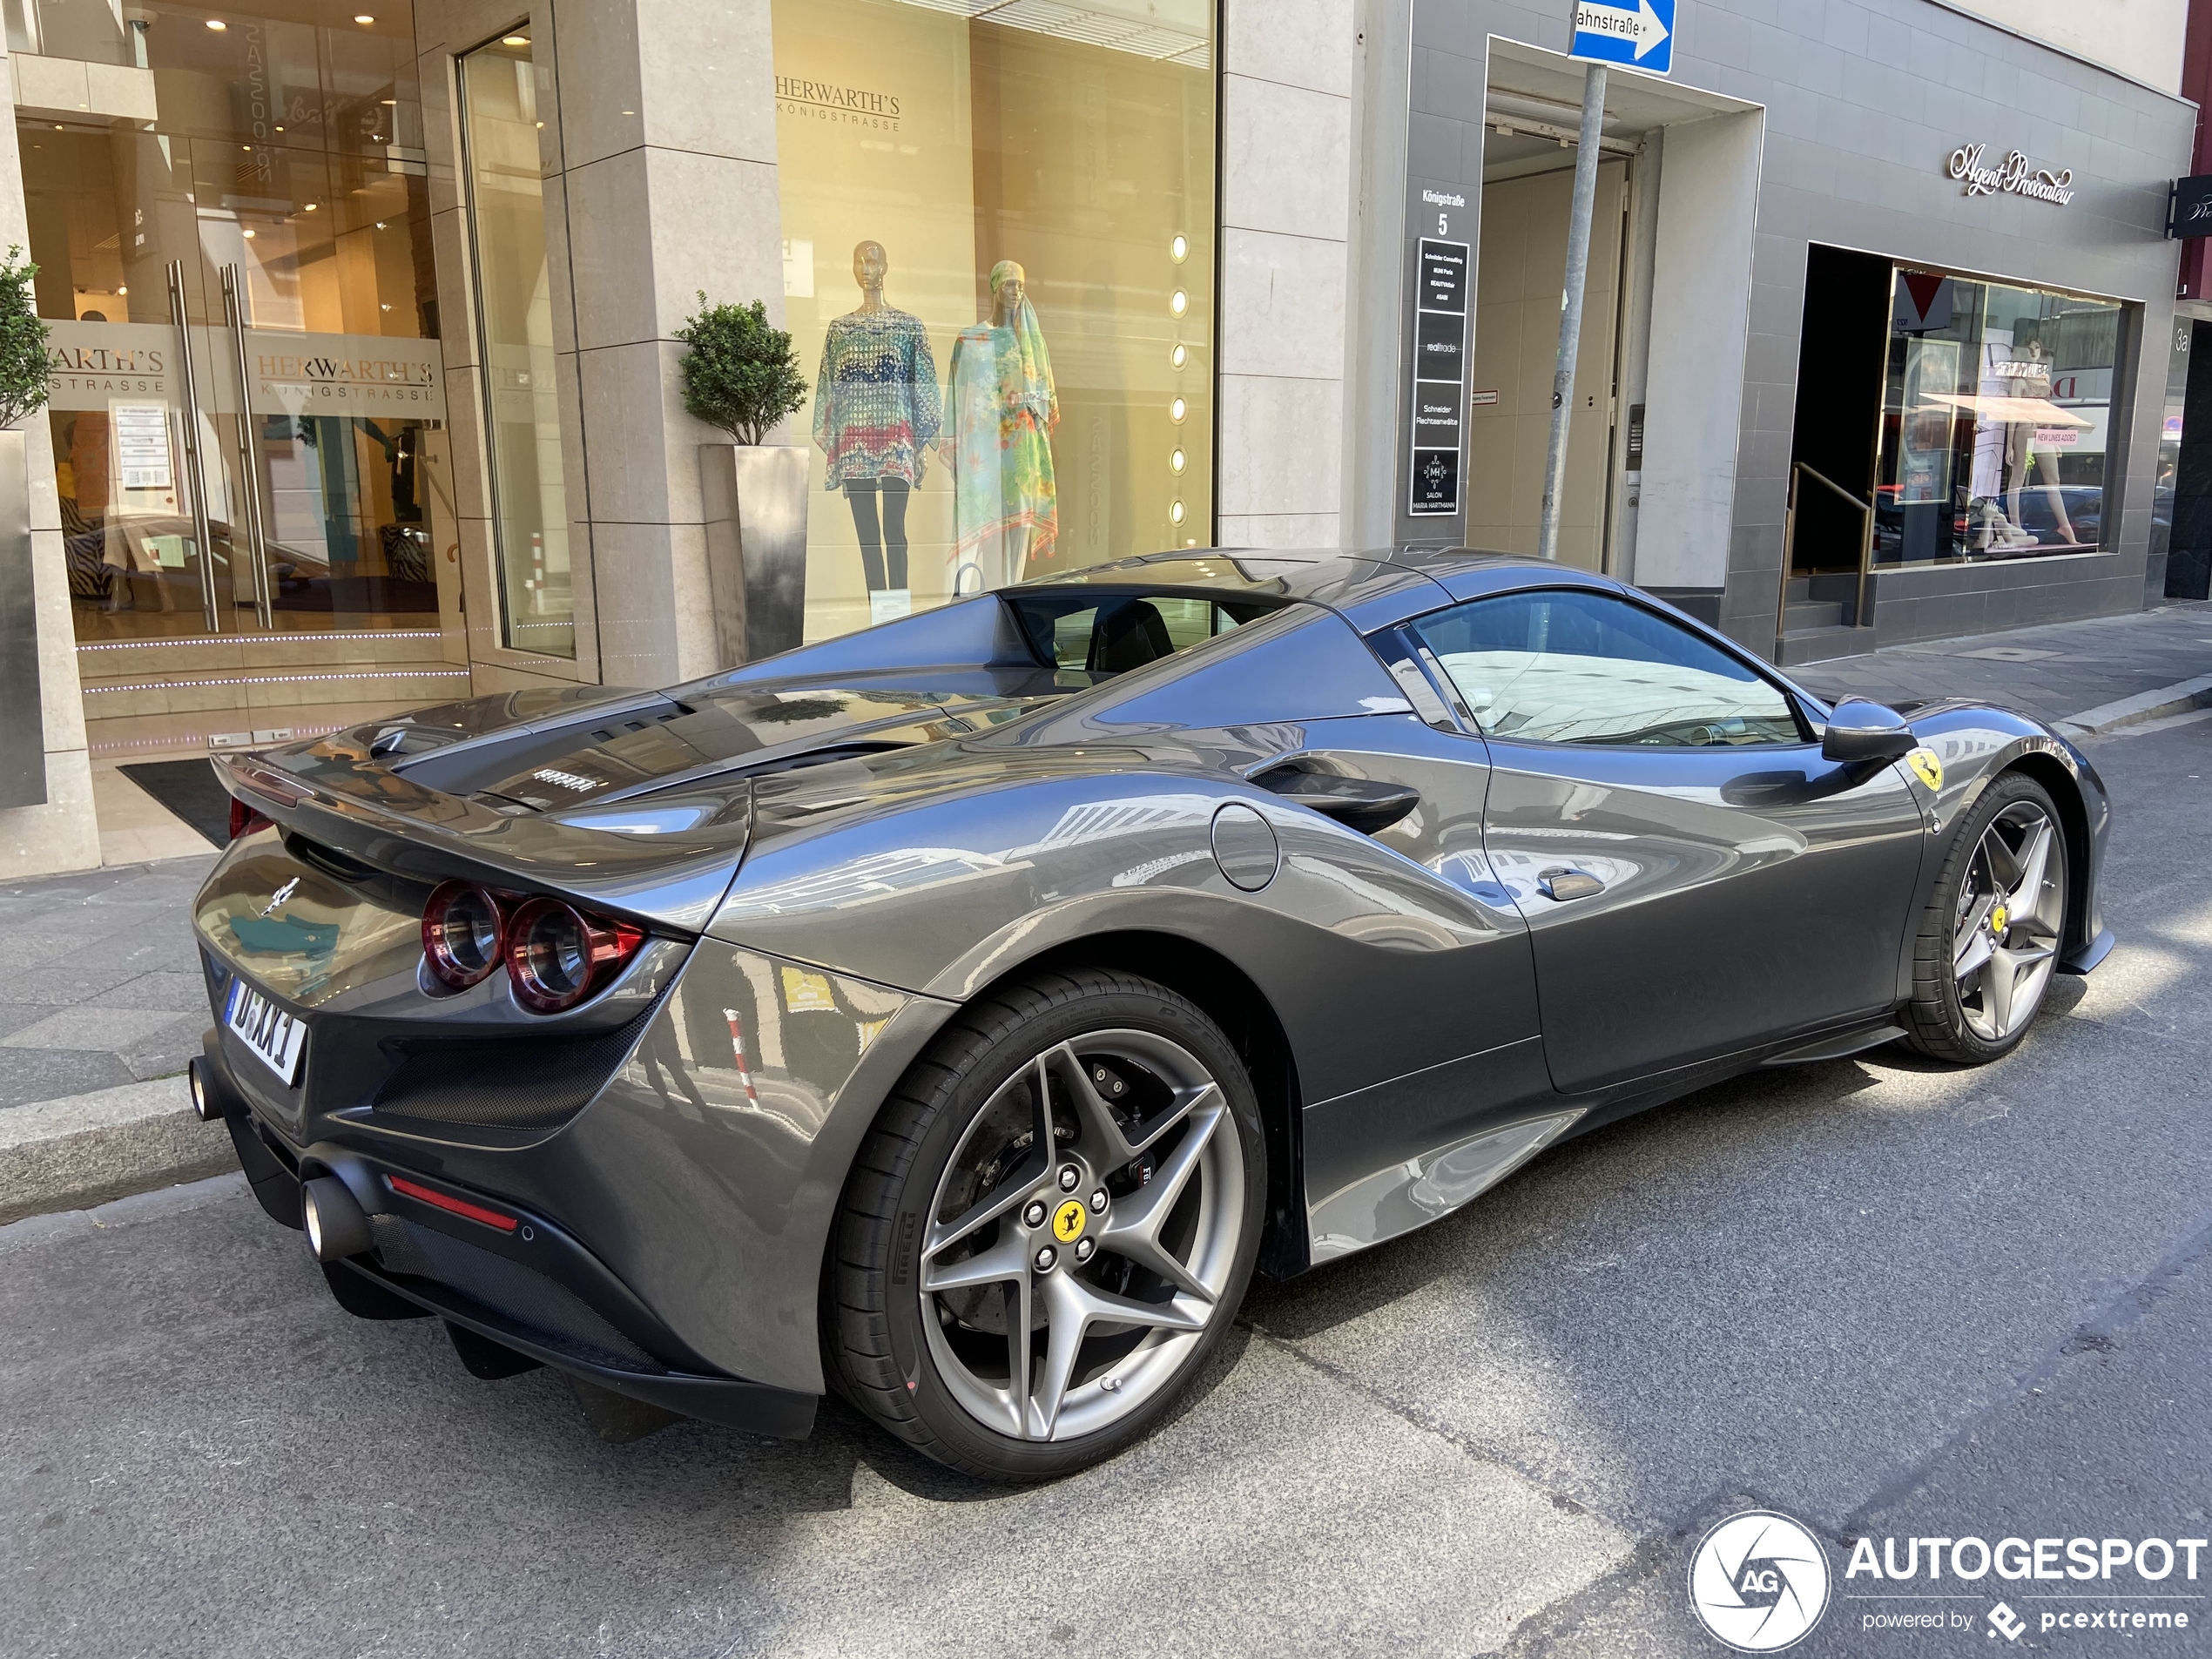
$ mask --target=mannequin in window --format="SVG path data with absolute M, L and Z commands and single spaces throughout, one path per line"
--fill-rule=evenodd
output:
M 1049 358 L 1020 264 L 1001 260 L 990 273 L 991 309 L 987 318 L 959 333 L 950 362 L 951 423 L 941 447 L 955 482 L 955 542 L 952 556 L 954 592 L 994 588 L 1019 581 L 1029 568 L 1051 558 L 1058 529 L 1050 435 L 1057 421 L 1056 392 Z
M 2057 468 L 2057 459 L 2051 448 L 2037 445 L 2037 422 L 2032 421 L 2010 422 L 2006 432 L 2006 473 L 2009 486 L 2007 513 L 2013 525 L 2022 524 L 2021 496 L 2024 486 L 2032 488 L 2031 473 L 2040 475 L 2059 545 L 2075 545 L 2078 540 L 2067 513 Z M 2048 402 L 2052 388 L 2051 354 L 2038 338 L 2031 335 L 2023 345 L 2015 347 L 2010 367 L 2023 372 L 2008 377 L 2013 397 Z
M 880 243 L 865 239 L 855 246 L 853 269 L 863 297 L 860 307 L 831 321 L 826 332 L 815 396 L 813 439 L 826 457 L 826 489 L 844 491 L 853 516 L 874 623 L 906 615 L 911 610 L 906 516 L 908 496 L 924 477 L 927 446 L 941 431 L 941 410 L 937 372 L 925 327 L 918 318 L 888 305 L 883 296 L 888 259 Z

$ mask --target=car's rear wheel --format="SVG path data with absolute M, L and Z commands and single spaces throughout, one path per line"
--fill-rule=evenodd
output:
M 1136 976 L 1086 968 L 1003 988 L 963 1011 L 887 1101 L 849 1177 L 834 1237 L 833 1305 L 826 1309 L 825 1355 L 845 1395 L 894 1433 L 954 1468 L 998 1480 L 1034 1480 L 1065 1474 L 1109 1456 L 1144 1434 L 1171 1409 L 1227 1329 L 1252 1272 L 1266 1186 L 1264 1145 L 1254 1091 L 1231 1044 L 1201 1009 L 1174 992 Z
M 2057 810 L 2048 792 L 2033 779 L 2017 772 L 2002 774 L 1986 790 L 1960 826 L 1924 914 L 1916 948 L 1914 998 L 1908 1011 L 1912 1045 L 1932 1057 L 1961 1063 L 1986 1063 L 2007 1053 L 2020 1042 L 2045 1000 L 2064 933 L 2067 897 L 2067 845 Z

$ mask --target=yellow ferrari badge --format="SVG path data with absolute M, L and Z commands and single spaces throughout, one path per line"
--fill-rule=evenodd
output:
M 1053 1217 L 1053 1233 L 1062 1244 L 1073 1244 L 1081 1237 L 1085 1229 L 1087 1215 L 1084 1204 L 1080 1200 L 1071 1199 L 1059 1206 Z
M 1925 746 L 1913 748 L 1905 757 L 1906 764 L 1932 792 L 1940 792 L 1944 779 L 1944 769 L 1940 759 L 1932 750 Z

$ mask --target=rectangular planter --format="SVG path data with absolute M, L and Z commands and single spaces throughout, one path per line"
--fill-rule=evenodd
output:
M 713 444 L 700 448 L 707 556 L 719 667 L 732 667 L 794 649 L 802 644 L 806 585 L 808 451 L 798 446 Z

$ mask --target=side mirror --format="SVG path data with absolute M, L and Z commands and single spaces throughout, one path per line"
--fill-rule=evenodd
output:
M 1903 758 L 1918 742 L 1907 721 L 1894 710 L 1862 698 L 1846 698 L 1835 705 L 1829 718 L 1822 746 L 1823 759 L 1838 763 L 1883 763 Z

